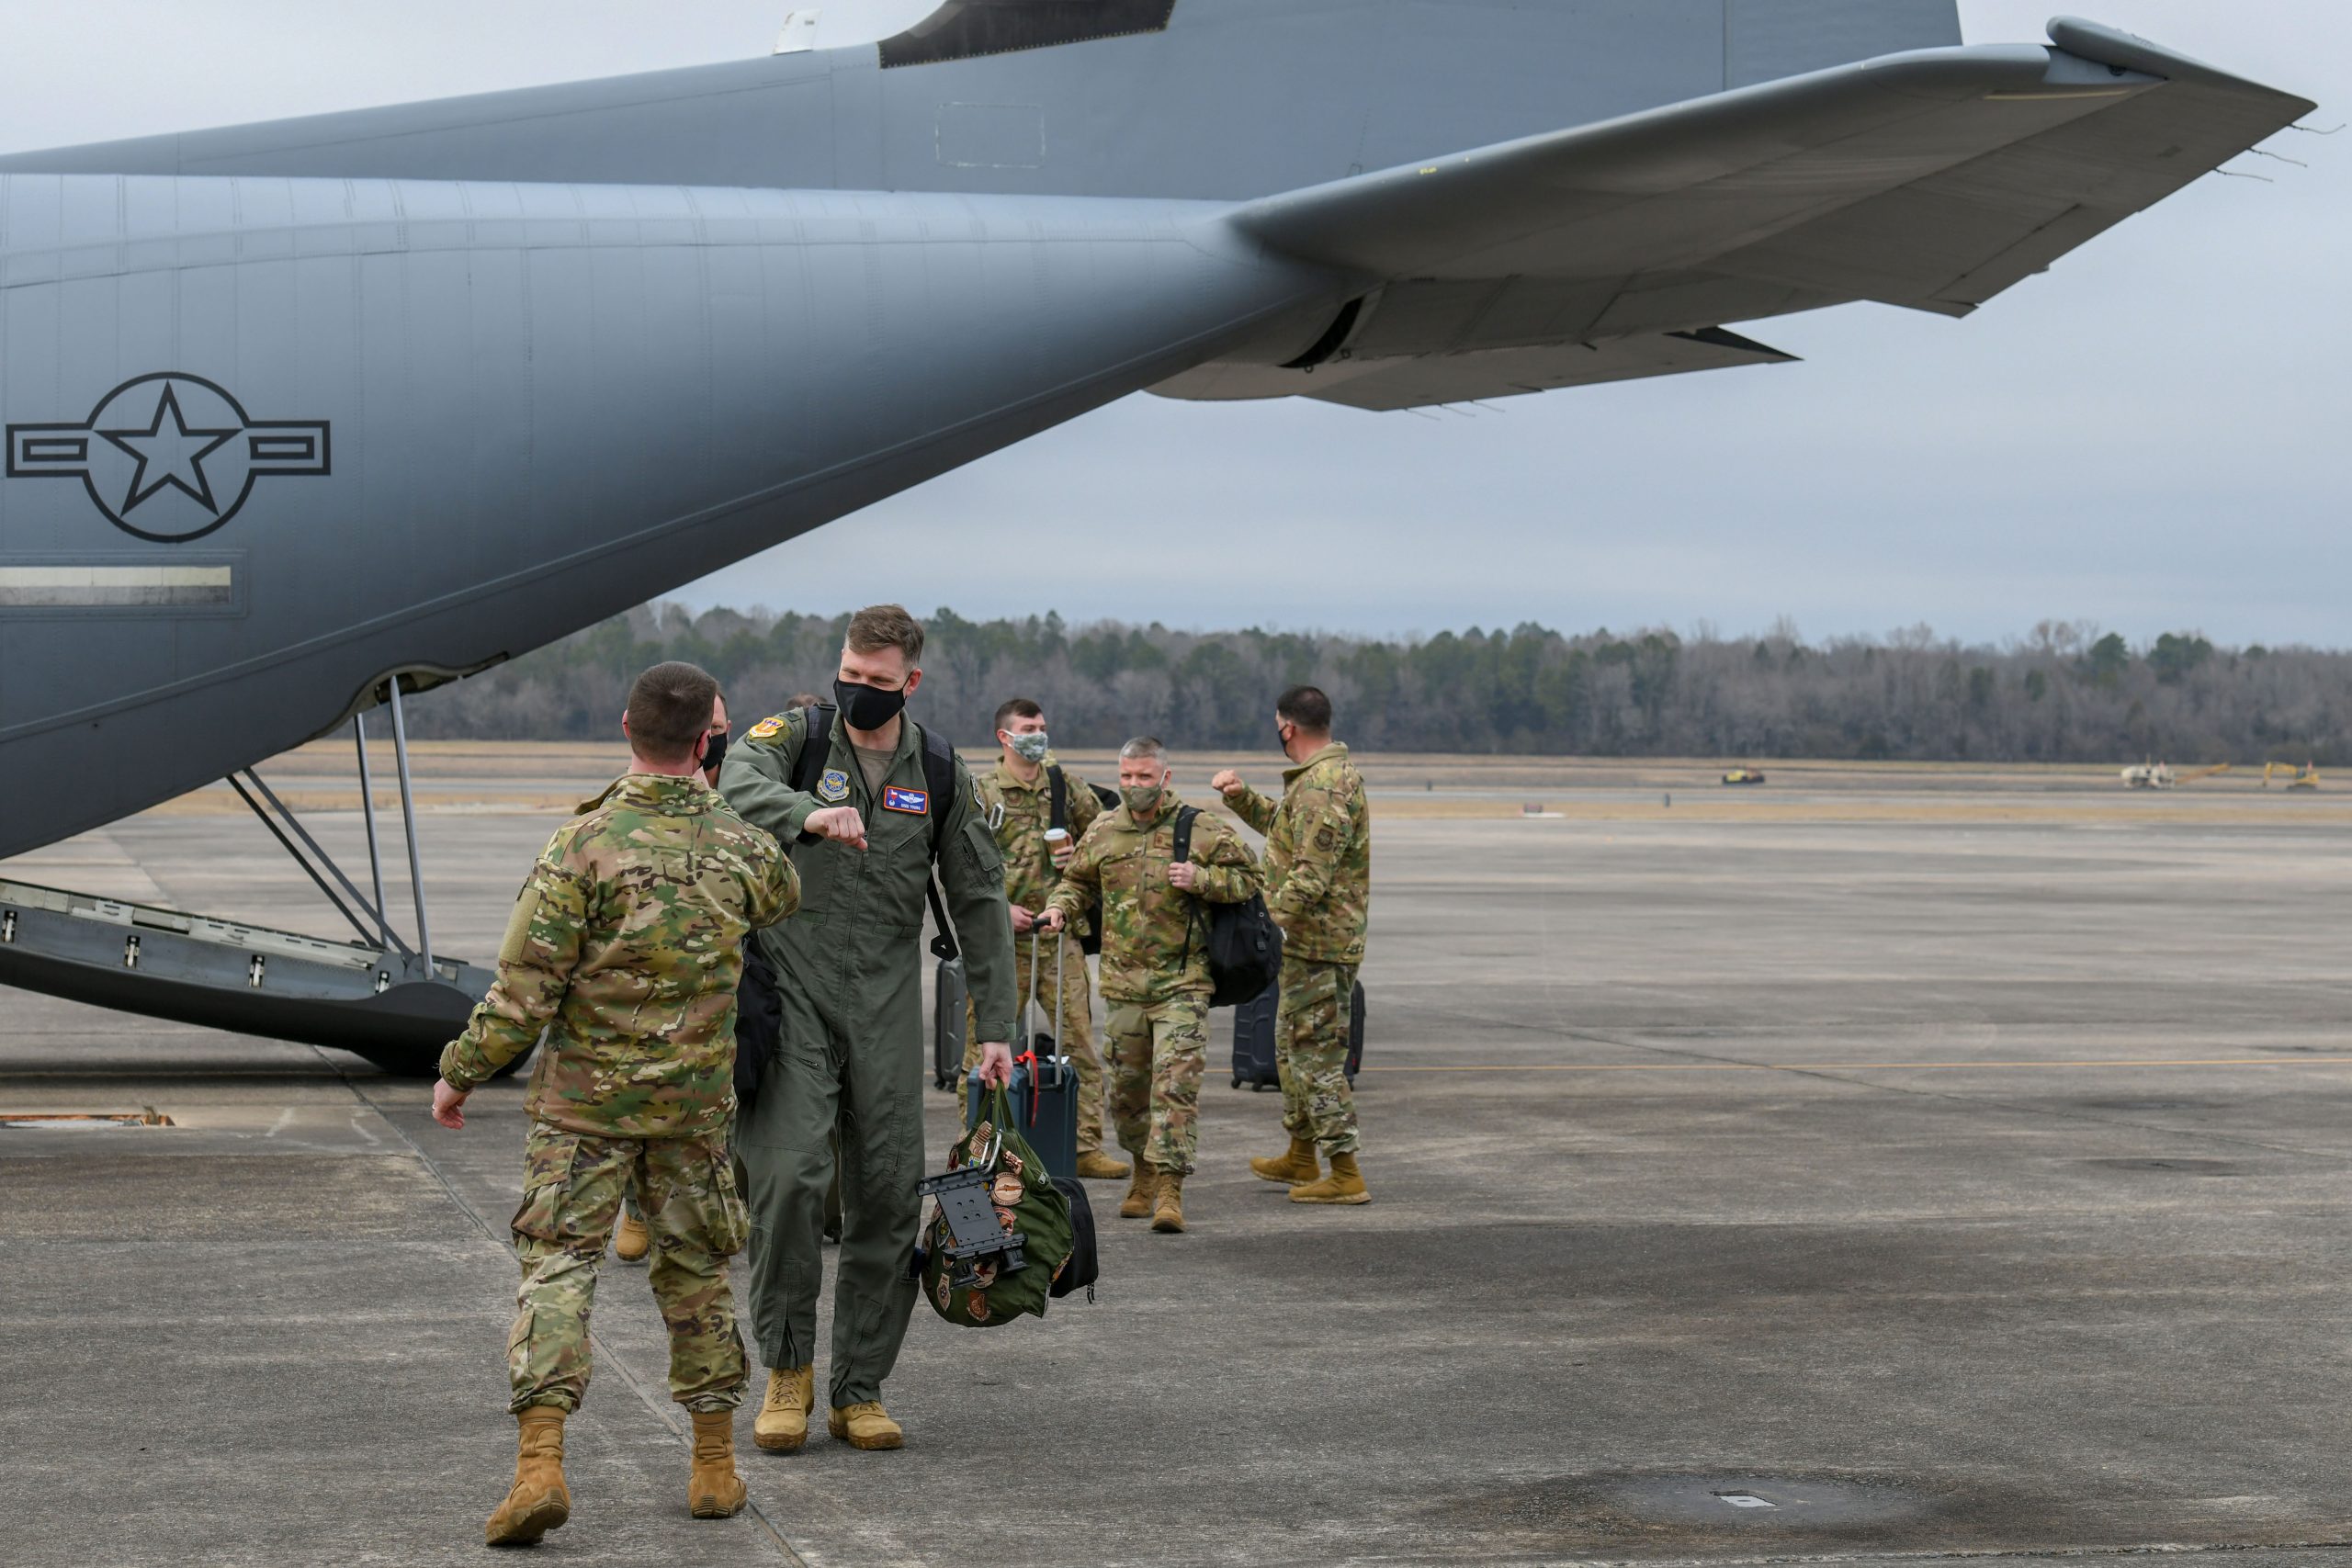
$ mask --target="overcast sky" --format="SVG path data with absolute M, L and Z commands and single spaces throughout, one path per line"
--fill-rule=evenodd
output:
M 1928 623 L 1951 636 L 1997 640 L 2049 617 L 2093 620 L 2138 640 L 2188 627 L 2229 642 L 2352 642 L 2352 130 L 2333 141 L 2287 132 L 2268 145 L 2311 168 L 2248 157 L 2232 166 L 2276 183 L 2210 177 L 1960 322 L 1864 305 L 1754 327 L 1805 364 L 1521 398 L 1473 416 L 1376 415 L 1295 401 L 1215 407 L 1139 396 L 737 566 L 686 591 L 688 601 L 831 610 L 885 596 L 966 612 L 1396 633 L 1513 624 L 1758 629 L 1787 614 L 1812 637 Z M 408 0 L 364 5 L 308 0 L 0 0 L 0 151 L 55 145 L 764 53 L 788 6 L 782 0 Z M 2322 128 L 2352 116 L 2352 5 L 2325 0 L 2081 0 L 2085 14 L 2323 102 Z M 1962 0 L 1970 41 L 2039 40 L 2052 0 Z

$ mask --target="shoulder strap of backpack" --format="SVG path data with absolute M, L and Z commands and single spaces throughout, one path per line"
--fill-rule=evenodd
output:
M 927 804 L 933 860 L 937 860 L 942 845 L 947 807 L 956 796 L 956 756 L 950 743 L 925 728 L 921 728 L 922 761 L 928 794 Z
M 946 812 L 956 795 L 956 759 L 952 745 L 927 728 L 919 726 L 922 747 L 922 761 L 928 794 L 926 803 L 933 868 L 926 884 L 926 894 L 936 933 L 930 946 L 934 955 L 944 961 L 954 961 L 961 953 L 944 908 L 935 866 L 943 845 Z
M 1199 808 L 1188 806 L 1180 807 L 1176 818 L 1171 860 L 1177 862 L 1189 860 L 1193 823 L 1199 815 Z
M 795 755 L 789 781 L 790 787 L 798 794 L 814 795 L 830 753 L 830 737 L 835 712 L 832 705 L 819 704 L 797 710 L 805 716 L 799 751 Z M 804 830 L 795 840 L 797 845 L 817 842 L 818 835 Z
M 1067 781 L 1062 768 L 1057 764 L 1048 768 L 1049 788 L 1049 827 L 1066 831 L 1069 826 Z

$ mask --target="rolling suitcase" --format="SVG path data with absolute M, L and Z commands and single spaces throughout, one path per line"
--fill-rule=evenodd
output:
M 1053 1178 L 1076 1182 L 1078 1117 L 1078 1082 L 1072 1063 L 1065 1056 L 1038 1057 L 1032 1055 L 1016 1061 L 1008 1089 L 1019 1134 L 1045 1162 Z M 989 1096 L 976 1067 L 969 1076 L 967 1112 L 967 1130 L 977 1126 Z
M 1075 1183 L 1079 1114 L 1077 1074 L 1069 1058 L 1057 1053 L 1055 1043 L 1062 1021 L 1056 1017 L 1054 1032 L 1037 1032 L 1030 1034 L 1026 1050 L 1016 1059 L 1008 1092 L 1015 1111 L 1017 1131 L 1046 1164 L 1053 1177 Z M 970 1089 L 967 1096 L 967 1128 L 975 1127 L 987 1095 L 975 1068 L 969 1077 Z M 1036 1005 L 1039 944 L 1032 942 L 1031 1005 Z M 1057 976 L 1061 973 L 1068 944 L 1066 931 L 1057 941 Z
M 1235 1008 L 1233 1027 L 1232 1087 L 1259 1089 L 1280 1085 L 1275 1046 L 1279 984 Z M 1352 1087 L 1362 1065 L 1366 1009 L 1365 994 L 1360 980 L 1353 987 L 1350 1000 L 1350 1035 L 1344 1073 Z
M 934 980 L 933 1055 L 935 1089 L 950 1089 L 962 1071 L 966 1050 L 967 990 L 963 962 L 958 958 L 941 960 L 936 966 Z

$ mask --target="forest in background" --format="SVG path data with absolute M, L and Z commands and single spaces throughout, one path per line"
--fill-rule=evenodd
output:
M 1143 732 L 1186 749 L 1271 747 L 1272 700 L 1287 685 L 1312 682 L 1333 696 L 1342 739 L 1371 750 L 1566 755 L 2073 762 L 2352 762 L 2352 651 L 2218 647 L 2195 633 L 2166 633 L 2143 647 L 2086 624 L 2049 622 L 1998 648 L 1939 638 L 1928 628 L 1808 643 L 1786 622 L 1761 637 L 1666 631 L 1564 633 L 1532 624 L 1396 640 L 1247 629 L 1203 632 L 1104 622 L 1072 627 L 1057 615 L 971 622 L 944 608 L 926 618 L 925 680 L 910 711 L 967 749 L 988 745 L 995 706 L 1015 694 L 1039 701 L 1059 745 L 1104 748 Z M 410 712 L 419 739 L 604 739 L 612 734 L 634 673 L 661 660 L 691 660 L 720 678 L 740 730 L 799 691 L 829 692 L 847 615 L 707 610 L 655 603 L 416 699 Z

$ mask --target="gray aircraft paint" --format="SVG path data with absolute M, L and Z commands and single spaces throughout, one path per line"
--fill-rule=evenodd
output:
M 535 646 L 1128 392 L 1153 386 L 1192 396 L 1319 395 L 1380 408 L 1777 357 L 1716 325 L 1854 298 L 1960 311 L 2299 114 L 2305 106 L 2088 30 L 2071 48 L 1960 51 L 1871 67 L 1890 93 L 1946 77 L 2016 96 L 2014 109 L 1923 105 L 1951 120 L 1948 148 L 1905 146 L 1905 184 L 1870 188 L 1852 161 L 1804 171 L 1823 194 L 1727 231 L 1714 219 L 1775 185 L 1773 165 L 1739 188 L 1756 149 L 1851 110 L 1862 68 L 1792 79 L 1789 73 L 1958 40 L 1950 0 L 1179 0 L 1167 32 L 886 71 L 870 47 L 0 159 L 0 400 L 12 457 L 0 503 L 0 856 L 113 819 L 333 728 L 401 671 L 454 675 Z M 1580 269 L 1594 190 L 1656 202 L 1654 215 L 1620 223 L 1607 276 Z M 1426 231 L 1511 258 L 1458 277 L 1409 244 Z M 2131 162 L 2177 120 L 2194 154 L 2154 174 Z M 2004 139 L 2046 135 L 2065 154 L 2002 164 Z M 1446 206 L 1449 180 L 1486 192 L 1467 209 Z M 1525 210 L 1525 233 L 1495 233 L 1495 216 Z
M 1955 0 L 1179 0 L 1167 32 L 886 71 L 870 45 L 0 158 L 0 166 L 72 172 L 355 176 L 1244 199 L 1582 124 L 1873 56 L 1961 43 Z M 1041 157 L 1001 158 L 993 142 L 1018 116 L 1041 132 Z

